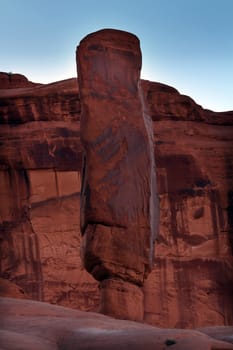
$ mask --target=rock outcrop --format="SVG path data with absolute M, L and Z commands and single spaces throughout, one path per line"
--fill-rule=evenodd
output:
M 193 330 L 171 329 L 163 329 L 152 327 L 148 325 L 122 320 L 117 320 L 106 316 L 91 312 L 84 312 L 39 302 L 26 300 L 20 300 L 8 298 L 0 298 L 0 338 L 1 348 L 5 350 L 15 350 L 19 349 L 30 350 L 72 350 L 76 349 L 83 350 L 89 349 L 96 350 L 119 350 L 117 349 L 125 350 L 131 348 L 137 350 L 161 350 L 168 349 L 171 345 L 174 350 L 227 350 L 233 349 L 232 337 L 233 331 L 233 327 L 222 327 L 225 329 L 219 332 L 219 328 L 208 329 L 207 333 L 211 331 L 211 336 L 206 335 L 204 329 L 202 332 Z M 215 332 L 218 336 L 215 340 Z
M 84 148 L 83 155 L 82 185 L 81 198 L 81 229 L 83 237 L 83 258 L 86 269 L 100 282 L 101 300 L 100 308 L 102 312 L 116 317 L 137 320 L 143 320 L 144 314 L 144 307 L 143 294 L 140 288 L 151 270 L 154 258 L 154 243 L 158 233 L 158 203 L 156 183 L 154 158 L 153 127 L 150 117 L 143 112 L 143 103 L 139 83 L 141 64 L 141 53 L 138 38 L 132 34 L 118 30 L 106 29 L 91 34 L 83 39 L 77 49 L 77 61 L 78 75 L 81 103 L 81 140 Z
M 11 72 L 7 73 L 3 72 L 0 72 L 0 89 L 9 89 L 22 88 L 26 88 L 40 85 L 42 84 L 36 84 L 32 82 L 29 81 L 24 75 L 20 74 L 14 74 Z
M 163 327 L 198 327 L 233 324 L 233 218 L 233 182 L 232 177 L 233 151 L 233 112 L 217 113 L 203 109 L 187 96 L 180 95 L 177 90 L 162 84 L 142 81 L 143 90 L 154 126 L 158 187 L 160 199 L 160 231 L 155 250 L 155 265 L 144 286 L 144 322 Z M 84 270 L 80 258 L 79 208 L 80 204 L 80 177 L 82 150 L 79 137 L 80 105 L 76 78 L 48 85 L 0 90 L 0 152 L 1 166 L 0 173 L 1 257 L 0 261 L 1 277 L 18 286 L 28 297 L 84 310 L 97 310 L 100 304 L 100 296 L 97 282 Z M 15 296 L 13 289 L 8 292 Z
M 233 323 L 232 305 L 233 285 L 233 254 L 232 197 L 233 182 L 232 175 L 233 153 L 233 112 L 223 113 L 216 113 L 203 109 L 188 97 L 180 95 L 175 91 L 155 83 L 144 82 L 147 97 L 148 95 L 150 113 L 154 119 L 155 147 L 155 154 L 157 167 L 158 185 L 160 196 L 160 234 L 155 251 L 155 266 L 153 271 L 146 282 L 145 311 L 145 320 L 150 323 L 164 326 L 168 323 L 180 327 L 204 326 Z
M 80 173 L 82 157 L 82 151 L 79 139 L 80 129 L 79 125 L 80 107 L 78 96 L 78 88 L 76 78 L 63 82 L 30 88 L 8 89 L 0 89 L 1 141 L 0 153 L 1 165 L 0 174 L 1 260 L 1 276 L 17 285 L 31 298 L 76 307 L 87 310 L 96 308 L 99 303 L 97 284 L 83 268 L 80 259 L 79 213 Z M 15 296 L 11 288 L 7 296 Z M 6 288 L 2 288 L 2 292 L 5 296 Z

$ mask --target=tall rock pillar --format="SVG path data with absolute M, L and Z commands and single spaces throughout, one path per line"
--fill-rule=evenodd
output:
M 130 33 L 117 30 L 105 29 L 91 34 L 84 38 L 77 49 L 77 64 L 81 103 L 81 138 L 84 150 L 81 198 L 81 229 L 83 237 L 83 244 L 82 255 L 85 267 L 100 283 L 101 297 L 101 312 L 119 318 L 124 318 L 134 320 L 142 320 L 144 311 L 142 285 L 150 270 L 153 262 L 154 243 L 158 229 L 158 209 L 155 172 L 153 141 L 153 131 L 150 118 L 144 109 L 140 86 L 141 53 L 138 38 Z

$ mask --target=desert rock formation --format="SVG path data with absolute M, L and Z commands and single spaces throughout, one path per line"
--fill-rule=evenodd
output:
M 0 89 L 9 89 L 22 88 L 26 88 L 41 85 L 29 81 L 24 75 L 20 74 L 14 74 L 11 72 L 8 73 L 4 72 L 0 72 Z
M 158 185 L 160 200 L 160 231 L 155 250 L 155 265 L 145 284 L 144 321 L 161 327 L 198 327 L 233 324 L 233 242 L 232 238 L 233 186 L 232 180 L 233 148 L 233 112 L 217 113 L 201 108 L 189 97 L 181 95 L 174 88 L 158 83 L 141 81 L 150 114 L 153 118 Z M 79 137 L 80 103 L 78 97 L 79 93 L 76 78 L 46 85 L 7 89 L 3 87 L 0 91 L 0 144 L 1 167 L 0 171 L 1 259 L 1 277 L 10 281 L 12 288 L 2 288 L 1 292 L 8 296 L 18 294 L 17 287 L 32 299 L 46 301 L 83 310 L 98 310 L 100 299 L 98 284 L 83 268 L 80 258 L 79 208 L 80 204 L 80 178 L 82 149 Z
M 80 242 L 79 233 L 79 211 L 80 173 L 82 157 L 82 152 L 79 136 L 80 131 L 79 124 L 80 104 L 77 97 L 78 91 L 76 79 L 32 88 L 0 89 L 1 101 L 1 146 L 0 150 L 1 166 L 0 180 L 1 196 L 1 276 L 22 288 L 25 294 L 36 300 L 45 300 L 55 303 L 86 309 L 95 309 L 99 299 L 97 287 L 97 283 L 90 277 L 81 264 L 79 246 Z M 4 287 L 4 295 L 8 295 Z
M 76 349 L 83 350 L 91 349 L 96 350 L 119 350 L 117 349 L 125 350 L 131 348 L 137 350 L 163 350 L 168 349 L 172 344 L 172 349 L 177 350 L 227 350 L 233 349 L 232 338 L 233 327 L 216 328 L 199 331 L 191 330 L 173 329 L 162 329 L 130 321 L 118 320 L 99 314 L 91 312 L 84 312 L 70 309 L 45 303 L 27 300 L 20 300 L 8 298 L 0 298 L 0 315 L 6 315 L 1 320 L 0 341 L 2 349 L 7 350 L 21 349 L 28 350 L 72 350 Z M 210 337 L 204 333 L 213 333 Z M 217 335 L 216 340 L 214 333 L 215 331 Z
M 81 196 L 81 229 L 83 237 L 83 259 L 86 269 L 100 282 L 101 299 L 100 308 L 102 312 L 116 317 L 134 320 L 143 320 L 144 314 L 144 308 L 143 293 L 140 289 L 152 268 L 154 257 L 154 243 L 158 233 L 158 198 L 156 186 L 154 155 L 153 128 L 151 119 L 143 110 L 143 104 L 139 82 L 141 66 L 141 53 L 138 38 L 132 34 L 118 30 L 106 29 L 90 34 L 84 38 L 77 49 L 77 63 L 81 105 L 81 140 L 84 148 L 83 153 L 82 187 Z

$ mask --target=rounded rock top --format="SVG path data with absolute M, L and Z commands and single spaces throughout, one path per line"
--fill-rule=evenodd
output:
M 124 49 L 124 48 L 128 50 L 140 46 L 140 42 L 137 36 L 129 32 L 121 30 L 116 29 L 112 29 L 108 28 L 110 29 L 102 29 L 95 32 L 89 34 L 82 39 L 79 46 L 81 46 L 88 43 L 89 44 L 94 43 L 99 44 L 104 43 L 105 46 L 111 46 L 115 48 L 120 47 L 118 48 Z

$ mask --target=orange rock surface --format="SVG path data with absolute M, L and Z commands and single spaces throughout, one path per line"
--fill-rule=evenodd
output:
M 74 349 L 85 350 L 89 349 L 96 350 L 119 350 L 117 349 L 126 350 L 130 348 L 137 350 L 165 350 L 171 348 L 175 350 L 222 350 L 233 349 L 232 337 L 233 331 L 233 327 L 224 327 L 224 334 L 215 328 L 211 336 L 204 334 L 205 330 L 201 331 L 176 329 L 163 329 L 130 321 L 118 320 L 96 313 L 79 311 L 44 303 L 28 300 L 20 300 L 8 298 L 0 298 L 0 309 L 1 321 L 0 338 L 1 348 L 7 350 L 21 349 L 28 350 L 76 350 Z M 218 333 L 215 340 L 214 331 Z M 224 340 L 220 338 L 224 336 Z
M 232 234 L 233 186 L 232 182 L 233 146 L 233 112 L 217 113 L 203 109 L 188 97 L 180 95 L 177 90 L 162 84 L 142 81 L 149 112 L 154 122 L 155 152 L 160 203 L 160 232 L 155 250 L 155 265 L 144 286 L 144 322 L 163 327 L 199 327 L 233 324 L 233 245 Z M 81 149 L 79 134 L 80 105 L 76 78 L 52 84 L 0 90 L 0 112 L 1 120 L 0 151 L 1 167 L 0 171 L 1 261 L 1 277 L 20 287 L 31 298 L 84 310 L 99 310 L 100 296 L 97 282 L 84 270 L 80 258 L 80 232 L 79 228 Z

